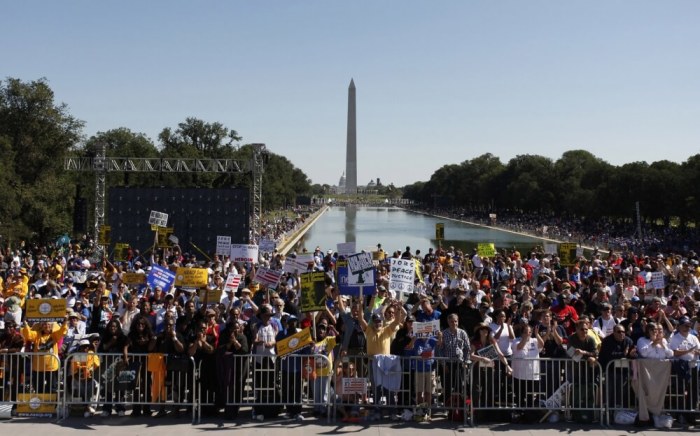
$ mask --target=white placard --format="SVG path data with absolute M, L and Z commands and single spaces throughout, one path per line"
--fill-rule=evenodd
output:
M 286 272 L 294 274 L 298 273 L 300 274 L 308 271 L 308 263 L 304 262 L 300 262 L 298 259 L 287 257 L 285 260 L 283 269 Z
M 254 279 L 255 282 L 275 288 L 279 282 L 283 272 L 282 270 L 273 270 L 263 267 L 257 269 L 255 278 Z
M 273 240 L 267 238 L 263 238 L 259 243 L 259 250 L 264 253 L 271 253 L 275 250 L 276 246 L 276 242 Z
M 555 243 L 544 243 L 544 250 L 545 254 L 554 255 L 558 255 L 558 245 Z
M 373 269 L 374 265 L 372 261 L 372 257 L 371 253 L 359 253 L 348 256 L 348 267 L 351 274 L 355 274 Z
M 337 246 L 337 250 L 339 255 L 341 256 L 345 256 L 346 257 L 356 252 L 356 243 L 354 242 L 346 242 L 344 243 L 338 243 Z
M 413 292 L 413 288 L 415 277 L 415 265 L 412 259 L 400 259 L 392 258 L 390 261 L 390 279 L 389 281 L 390 289 L 398 292 L 402 294 L 405 293 L 409 293 Z
M 415 337 L 420 338 L 426 338 L 434 336 L 440 331 L 440 320 L 433 320 L 435 321 L 423 322 L 413 322 L 413 333 Z
M 231 244 L 231 248 L 230 255 L 231 261 L 236 262 L 243 262 L 258 263 L 258 245 L 238 244 Z
M 231 236 L 217 236 L 216 254 L 219 255 L 226 256 L 230 255 L 231 251 Z
M 164 213 L 156 211 L 152 211 L 150 212 L 149 221 L 148 219 L 149 224 L 155 225 L 161 227 L 167 227 L 168 215 L 167 213 Z
M 344 395 L 365 395 L 367 392 L 368 381 L 367 378 L 363 378 L 353 377 L 349 378 L 343 377 L 342 380 L 342 391 Z
M 651 272 L 652 276 L 651 280 L 653 288 L 656 289 L 664 289 L 665 287 L 664 277 L 663 272 Z
M 352 287 L 375 286 L 375 276 L 374 269 L 365 271 L 360 274 L 355 274 L 348 272 L 347 281 L 347 285 Z
M 231 289 L 235 292 L 238 288 L 242 277 L 242 275 L 233 273 L 229 273 L 227 277 L 225 285 L 225 289 L 227 290 Z
M 313 253 L 302 253 L 296 255 L 296 259 L 298 262 L 307 263 L 312 263 L 314 262 L 314 258 Z

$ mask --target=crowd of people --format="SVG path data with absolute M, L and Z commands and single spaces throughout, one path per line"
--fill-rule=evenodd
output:
M 26 386 L 36 391 L 57 389 L 59 363 L 75 353 L 92 353 L 92 358 L 73 362 L 72 372 L 83 381 L 99 367 L 102 354 L 135 355 L 154 353 L 192 362 L 201 370 L 197 381 L 207 404 L 205 412 L 237 419 L 246 379 L 253 380 L 260 406 L 252 410 L 260 421 L 285 412 L 291 420 L 328 414 L 325 404 L 336 404 L 340 420 L 395 418 L 430 421 L 434 410 L 469 401 L 475 406 L 493 401 L 513 407 L 532 407 L 525 393 L 543 391 L 541 401 L 553 396 L 562 383 L 581 381 L 549 366 L 547 359 L 570 359 L 599 369 L 586 375 L 586 383 L 596 384 L 614 359 L 673 359 L 686 364 L 673 366 L 673 371 L 682 371 L 690 386 L 681 389 L 691 406 L 683 419 L 693 420 L 698 398 L 698 312 L 700 308 L 700 259 L 694 251 L 639 254 L 628 252 L 595 253 L 589 258 L 579 257 L 572 265 L 562 265 L 558 256 L 536 247 L 526 253 L 503 249 L 490 258 L 449 248 L 429 248 L 424 256 L 415 256 L 410 247 L 386 253 L 379 244 L 373 254 L 377 280 L 363 296 L 342 294 L 336 266 L 342 259 L 337 252 L 315 248 L 307 270 L 325 273 L 325 308 L 302 312 L 302 270 L 286 271 L 275 286 L 256 282 L 257 264 L 232 262 L 226 255 L 203 260 L 178 248 L 156 251 L 147 258 L 135 249 L 126 261 L 113 263 L 106 259 L 96 266 L 78 244 L 72 244 L 67 251 L 48 253 L 19 249 L 3 251 L 0 263 L 7 265 L 2 276 L 2 327 L 0 353 L 6 363 L 7 356 L 23 352 L 48 353 L 55 358 L 32 363 L 28 377 L 4 364 L 2 398 L 13 402 Z M 181 266 L 207 269 L 208 286 L 200 290 L 129 285 L 123 279 L 127 273 L 146 273 L 156 265 L 174 271 Z M 149 384 L 130 412 L 134 417 L 157 412 L 157 417 L 180 411 L 166 408 L 161 371 L 144 368 L 140 382 Z M 87 398 L 83 415 L 126 415 L 125 403 L 105 395 L 104 381 L 95 377 L 80 394 Z M 27 322 L 27 301 L 40 298 L 66 300 L 65 322 Z M 414 261 L 417 271 L 413 288 L 403 293 L 392 289 L 391 259 Z M 277 344 L 309 328 L 312 343 L 285 356 L 277 356 Z M 260 259 L 267 269 L 283 269 L 288 258 L 276 251 Z M 619 402 L 615 385 L 604 399 L 588 393 L 580 402 Z M 366 392 L 350 391 L 343 379 L 366 378 Z M 241 274 L 240 285 L 234 289 L 225 285 L 229 273 Z M 209 301 L 205 289 L 221 291 L 221 301 Z M 310 377 L 303 356 L 315 356 Z M 652 409 L 654 423 L 667 417 L 661 410 Z M 628 398 L 613 406 L 633 408 L 636 403 Z M 314 407 L 311 411 L 300 408 L 302 396 Z M 74 271 L 84 272 L 85 280 L 76 282 Z M 418 331 L 413 325 L 436 326 Z
M 422 211 L 432 214 L 499 228 L 560 241 L 574 242 L 583 245 L 607 250 L 632 251 L 636 253 L 655 252 L 679 252 L 688 251 L 690 247 L 697 247 L 700 242 L 700 230 L 696 227 L 669 226 L 664 224 L 644 223 L 639 234 L 637 223 L 631 221 L 615 220 L 598 216 L 589 218 L 573 217 L 568 218 L 557 215 L 525 214 L 518 211 L 500 210 L 492 218 L 488 212 L 466 209 L 430 209 Z

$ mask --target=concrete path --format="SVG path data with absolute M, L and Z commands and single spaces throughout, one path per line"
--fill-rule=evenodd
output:
M 698 434 L 698 430 L 693 429 L 686 431 L 627 428 L 615 427 L 607 430 L 596 424 L 590 426 L 567 423 L 540 425 L 521 425 L 499 424 L 475 428 L 456 426 L 449 422 L 441 421 L 430 423 L 406 423 L 390 422 L 355 424 L 328 423 L 313 419 L 298 422 L 281 419 L 267 422 L 253 422 L 249 420 L 243 420 L 239 423 L 213 419 L 205 421 L 197 425 L 192 425 L 183 419 L 132 418 L 128 417 L 94 418 L 87 419 L 79 418 L 70 418 L 60 423 L 35 419 L 15 419 L 7 421 L 0 421 L 0 434 L 10 436 L 54 436 L 85 435 L 90 434 L 102 436 L 163 436 L 228 434 L 232 430 L 241 435 L 252 434 L 259 436 L 299 436 L 322 435 L 375 436 L 426 436 L 429 430 L 431 436 L 460 435 L 482 435 L 517 436 L 550 436 L 581 432 L 597 435 L 609 436 L 658 434 L 662 432 L 667 435 L 693 433 Z

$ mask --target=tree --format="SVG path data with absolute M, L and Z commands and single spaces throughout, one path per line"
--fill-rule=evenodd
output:
M 26 83 L 18 79 L 10 78 L 0 83 L 0 145 L 7 153 L 3 155 L 3 181 L 16 193 L 5 198 L 13 203 L 4 205 L 0 209 L 3 214 L 0 220 L 11 235 L 28 237 L 42 242 L 51 239 L 57 234 L 70 230 L 72 221 L 73 191 L 70 178 L 62 169 L 65 156 L 81 139 L 84 123 L 69 114 L 66 103 L 54 103 L 54 94 L 45 78 Z
M 159 139 L 161 143 L 161 156 L 166 158 L 232 159 L 239 155 L 236 144 L 242 139 L 235 130 L 229 129 L 219 122 L 209 123 L 193 117 L 189 117 L 183 122 L 178 124 L 178 128 L 174 130 L 167 128 L 163 129 L 159 135 Z M 237 182 L 238 178 L 229 174 L 168 174 L 163 177 L 163 183 L 169 186 L 230 187 Z
M 565 152 L 554 164 L 554 176 L 556 180 L 556 188 L 555 195 L 557 207 L 577 216 L 583 216 L 604 212 L 598 205 L 597 200 L 600 194 L 597 188 L 607 180 L 611 166 L 586 150 L 573 150 Z
M 553 163 L 551 159 L 535 155 L 519 155 L 509 161 L 501 176 L 500 185 L 505 188 L 502 197 L 506 198 L 504 203 L 515 209 L 532 212 L 550 212 L 558 209 L 555 203 L 554 189 L 556 189 L 556 183 L 552 177 L 553 171 Z

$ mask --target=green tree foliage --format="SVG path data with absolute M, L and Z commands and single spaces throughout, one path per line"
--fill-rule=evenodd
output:
M 602 217 L 630 221 L 635 219 L 637 200 L 640 204 L 640 212 L 643 220 L 670 224 L 675 217 L 681 224 L 698 223 L 700 219 L 700 154 L 691 156 L 683 165 L 663 160 L 654 163 L 634 162 L 616 167 L 584 150 L 566 151 L 557 161 L 537 155 L 518 155 L 503 166 L 498 158 L 488 154 L 457 164 L 448 164 L 435 171 L 428 182 L 417 182 L 403 188 L 404 197 L 429 207 L 465 208 L 475 212 L 497 212 L 501 210 L 515 210 L 524 213 L 579 217 Z
M 3 236 L 10 238 L 27 238 L 37 240 L 49 240 L 59 233 L 69 231 L 72 225 L 73 189 L 70 178 L 62 169 L 64 157 L 80 141 L 84 123 L 69 114 L 67 104 L 54 102 L 54 94 L 45 79 L 29 82 L 10 78 L 0 82 L 0 149 L 4 153 L 0 170 L 3 184 L 9 192 L 1 193 L 0 219 Z

